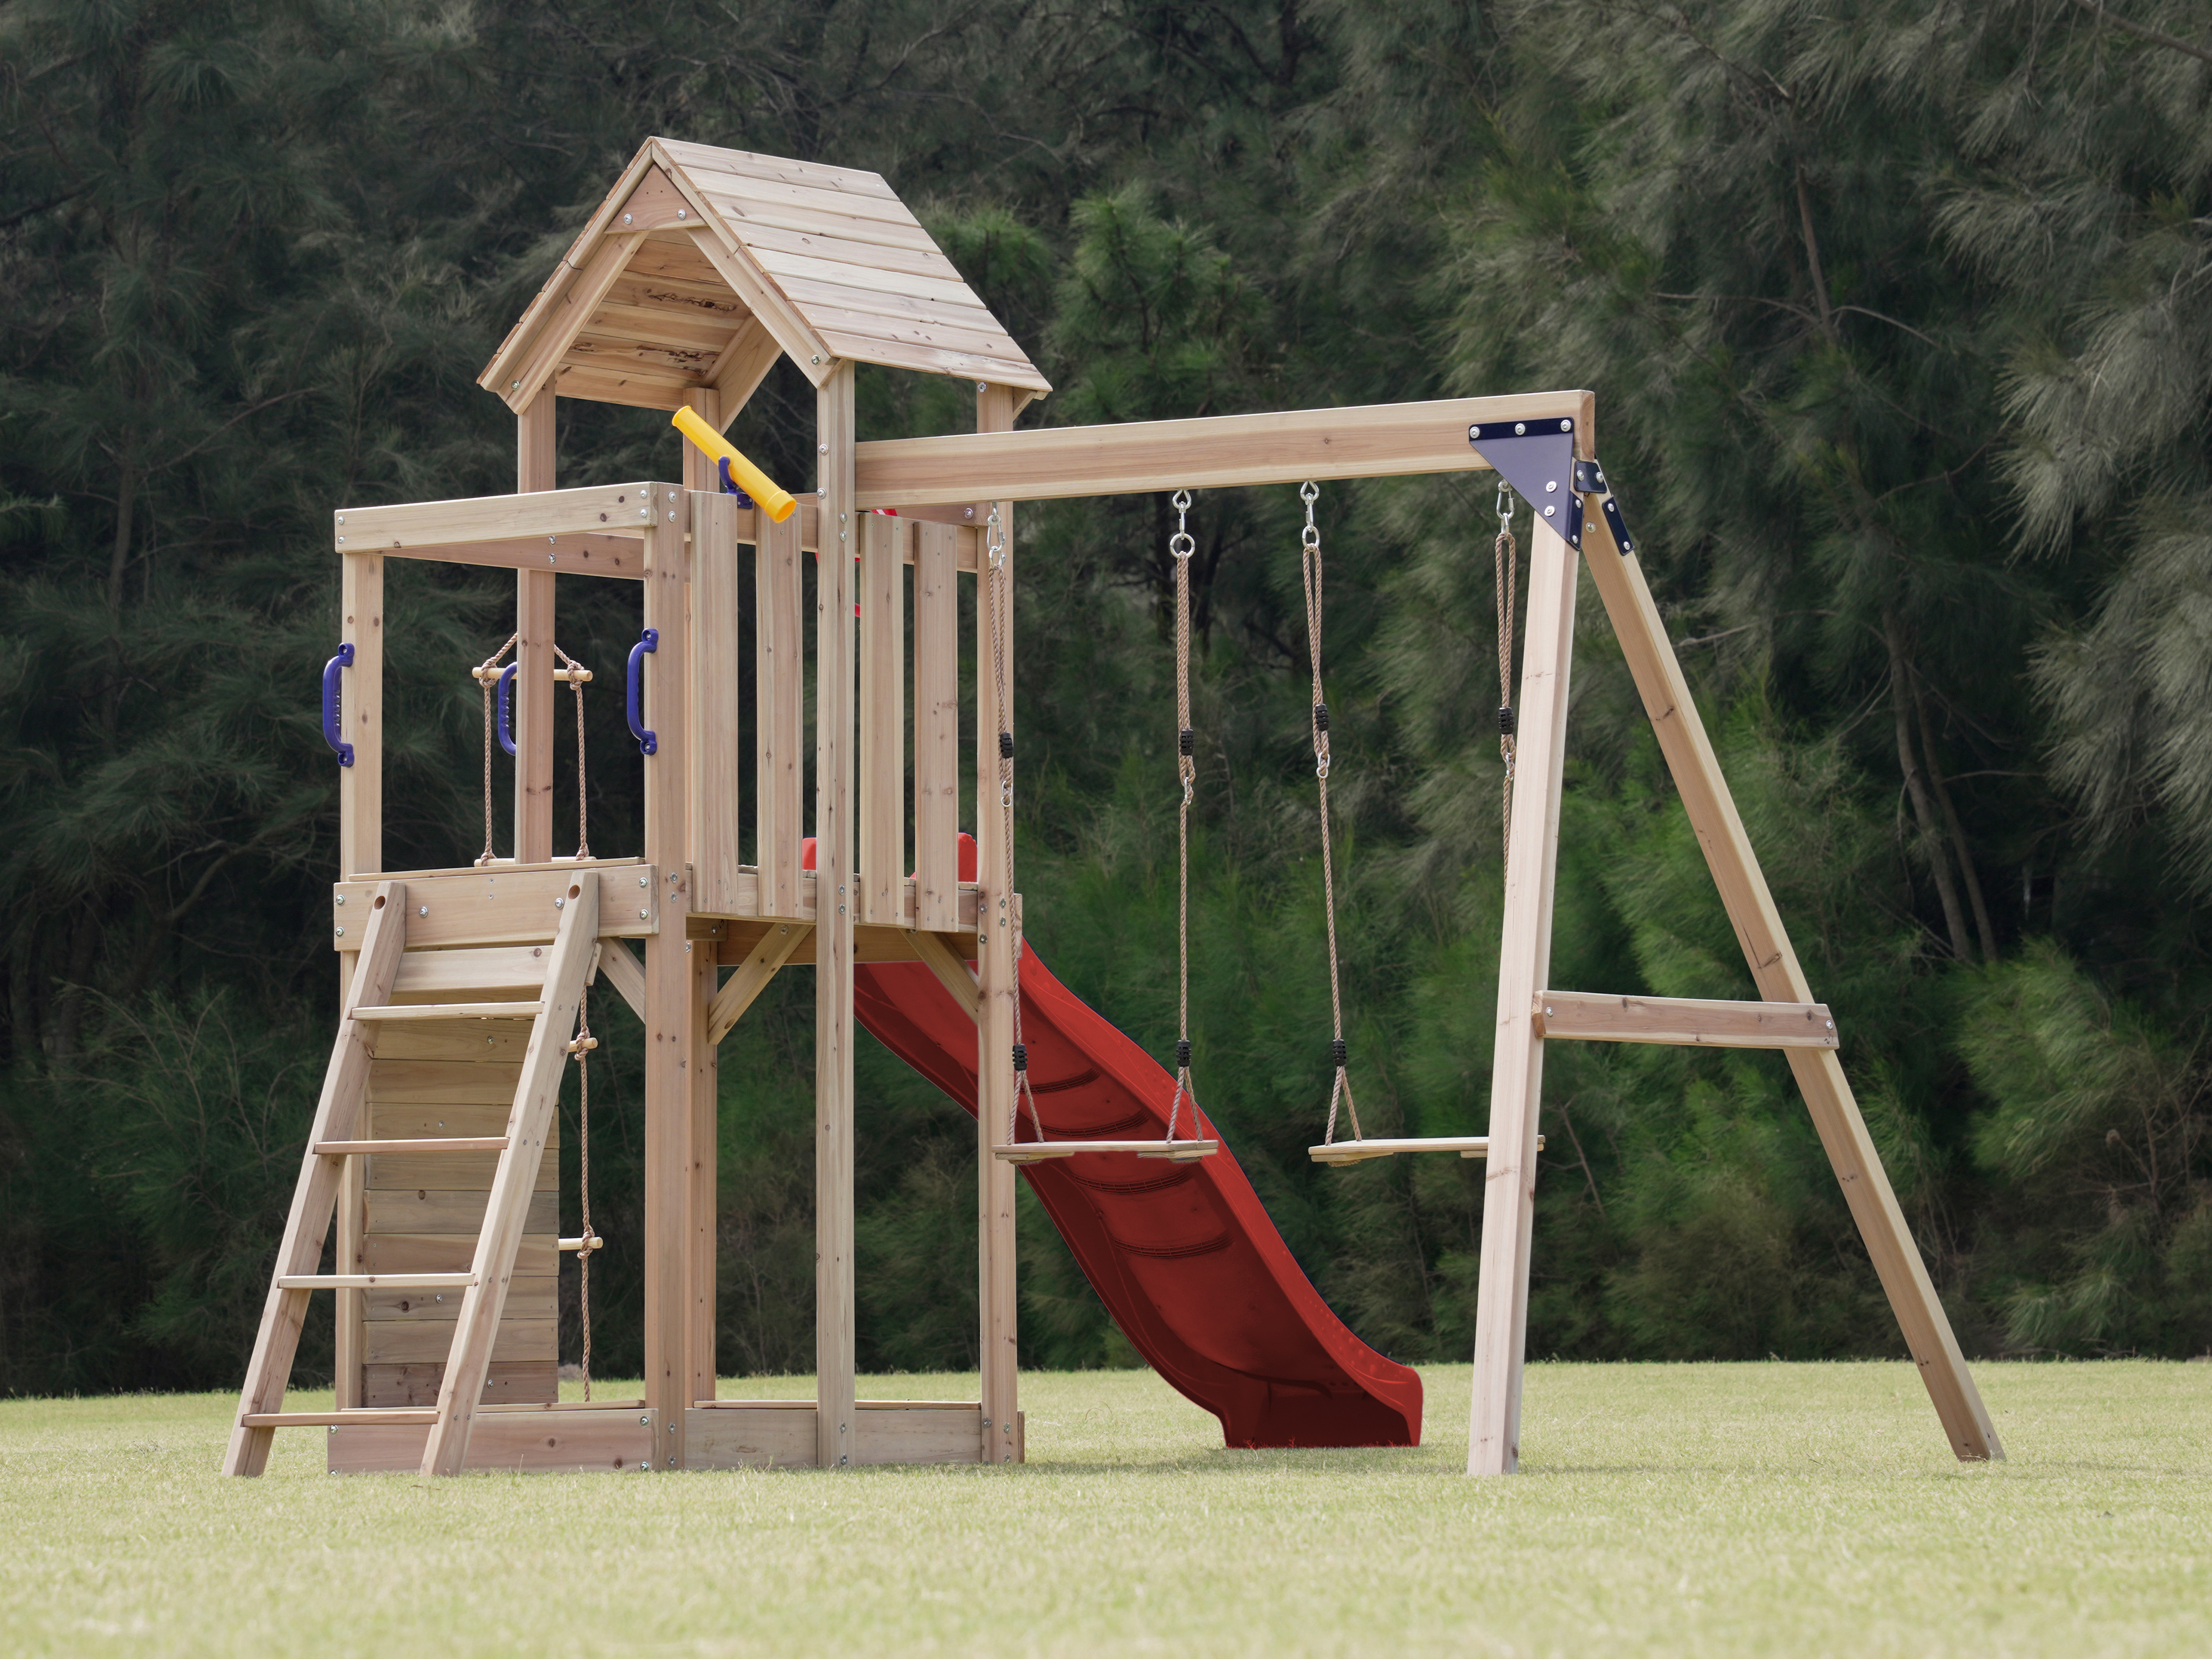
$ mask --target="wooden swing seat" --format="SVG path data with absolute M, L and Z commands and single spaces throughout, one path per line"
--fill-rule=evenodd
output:
M 1175 1140 L 1101 1140 L 1049 1142 L 1024 1142 L 993 1146 L 994 1158 L 1018 1165 L 1084 1154 L 1107 1153 L 1132 1153 L 1141 1158 L 1161 1158 L 1180 1163 L 1192 1162 L 1212 1155 L 1219 1150 L 1218 1139 L 1182 1139 Z
M 1356 1139 L 1310 1146 L 1310 1157 L 1317 1163 L 1333 1166 L 1343 1166 L 1370 1159 L 1394 1156 L 1399 1153 L 1455 1152 L 1463 1158 L 1480 1158 L 1487 1157 L 1490 1143 L 1487 1136 Z M 1537 1137 L 1538 1151 L 1543 1150 L 1544 1137 Z

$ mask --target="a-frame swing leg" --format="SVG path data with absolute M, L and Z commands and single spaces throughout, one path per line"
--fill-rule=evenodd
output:
M 1469 1474 L 1508 1474 L 1516 1467 L 1544 1042 L 1534 1029 L 1534 1004 L 1548 975 L 1577 560 L 1563 538 L 1538 521 L 1532 538 L 1525 652 L 1518 706 L 1518 741 L 1505 884 L 1476 1323 Z
M 1605 518 L 1591 514 L 1584 533 L 1591 573 L 1762 998 L 1767 1001 L 1809 1002 L 1814 1000 L 1759 866 L 1636 557 L 1620 553 Z M 1908 1346 L 1955 1454 L 1963 1462 L 2002 1458 L 2002 1450 L 1834 1050 L 1790 1048 L 1786 1055 Z

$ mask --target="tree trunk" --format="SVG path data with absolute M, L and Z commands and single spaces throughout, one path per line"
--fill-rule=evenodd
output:
M 1935 796 L 1947 824 L 1972 914 L 1984 962 L 1995 963 L 1999 954 L 1983 890 L 1968 841 L 1953 801 L 1939 763 L 1924 693 L 1917 675 L 1912 683 L 1912 695 L 1917 718 L 1922 753 Z
M 1930 867 L 1941 900 L 1954 956 L 1960 961 L 1972 960 L 1965 915 L 1945 851 L 1930 793 L 1911 741 L 1912 669 L 1905 651 L 1901 627 L 1893 612 L 1884 610 L 1884 634 L 1890 660 L 1896 745 L 1900 766 L 1919 829 L 1922 849 Z

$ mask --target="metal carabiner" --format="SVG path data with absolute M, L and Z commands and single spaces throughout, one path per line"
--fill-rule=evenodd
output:
M 1514 493 L 1510 485 L 1501 477 L 1498 483 L 1495 507 L 1502 531 L 1509 529 L 1513 514 Z
M 1194 554 L 1195 541 L 1187 532 L 1187 514 L 1192 503 L 1192 495 L 1186 488 L 1176 491 L 1170 500 L 1178 514 L 1178 529 L 1170 538 L 1169 547 L 1171 556 L 1180 561 L 1187 561 Z

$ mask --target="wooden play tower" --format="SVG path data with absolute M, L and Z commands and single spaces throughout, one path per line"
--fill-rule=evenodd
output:
M 224 1468 L 259 1474 L 278 1427 L 322 1429 L 333 1471 L 616 1470 L 1022 1460 L 1015 1337 L 1014 1181 L 1037 1152 L 1010 1144 L 1020 906 L 1000 811 L 1016 720 L 1001 678 L 973 670 L 976 880 L 961 880 L 961 604 L 1011 658 L 1016 501 L 1496 468 L 1537 507 L 1491 1134 L 1450 1148 L 1488 1158 L 1472 1469 L 1515 1467 L 1543 1043 L 1549 1039 L 1726 1042 L 1786 1052 L 1957 1455 L 1996 1455 L 1996 1441 L 1838 1064 L 1833 1021 L 1810 996 L 1735 811 L 1593 451 L 1594 400 L 1581 391 L 1099 428 L 1013 430 L 1017 415 L 1049 386 L 879 176 L 656 138 L 642 147 L 480 378 L 517 416 L 514 495 L 337 511 L 343 643 L 326 676 L 326 708 L 342 762 L 340 863 L 328 924 L 342 969 L 338 1030 Z M 856 1399 L 854 1267 L 855 970 L 895 963 L 927 970 L 975 1023 L 981 1397 L 941 1402 Z M 1765 1000 L 1755 1004 L 1574 996 L 1546 988 L 1576 569 L 1588 561 Z M 716 1045 L 777 972 L 815 969 L 817 1393 L 811 1403 L 716 1397 Z M 517 572 L 512 854 L 459 869 L 388 871 L 382 854 L 385 581 L 409 558 L 507 568 Z M 587 981 L 618 993 L 643 1022 L 645 1137 L 643 1399 L 556 1406 L 557 1093 Z M 628 668 L 646 811 L 638 856 L 556 856 L 556 584 L 585 576 L 638 584 L 643 625 Z M 681 480 L 559 489 L 553 473 L 556 397 L 692 412 L 723 428 L 782 356 L 817 388 L 816 477 L 787 519 L 724 488 L 707 449 L 686 441 Z M 862 444 L 854 429 L 858 364 L 955 378 L 975 386 L 975 434 Z M 283 1401 L 310 1296 L 337 1293 L 337 1409 L 285 1412 Z M 755 684 L 755 742 L 740 748 L 740 685 Z M 740 573 L 751 561 L 752 625 L 739 627 Z M 809 656 L 804 561 L 817 556 Z

